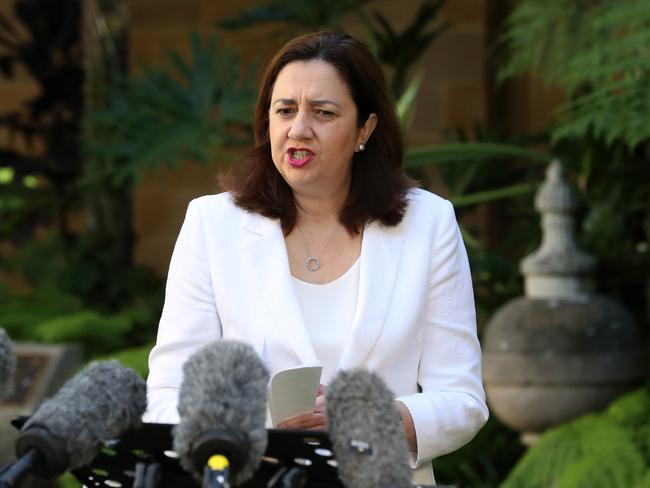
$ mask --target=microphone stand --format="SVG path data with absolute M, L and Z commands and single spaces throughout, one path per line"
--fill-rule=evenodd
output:
M 227 430 L 215 429 L 206 432 L 193 442 L 191 458 L 196 470 L 203 473 L 202 488 L 230 488 L 229 478 L 231 474 L 239 471 L 246 460 L 249 447 L 247 442 L 243 442 L 234 434 Z
M 18 487 L 21 482 L 24 478 L 31 470 L 35 466 L 42 462 L 43 458 L 42 454 L 38 450 L 32 449 L 15 462 L 9 465 L 0 472 L 0 488 L 11 488 Z
M 283 465 L 269 481 L 266 488 L 302 488 L 306 486 L 307 478 L 307 473 L 304 469 L 297 466 L 287 467 Z
M 160 478 L 160 464 L 155 462 L 137 462 L 135 470 L 135 476 L 132 488 L 156 488 Z
M 206 465 L 204 469 L 204 474 L 203 479 L 202 488 L 230 488 L 229 477 L 229 468 L 227 467 L 221 471 L 221 469 L 217 470 L 211 468 L 210 466 Z

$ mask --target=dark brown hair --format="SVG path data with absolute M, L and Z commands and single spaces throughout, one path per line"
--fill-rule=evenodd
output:
M 347 35 L 331 32 L 318 32 L 298 37 L 286 43 L 272 59 L 264 72 L 254 117 L 255 146 L 243 160 L 243 166 L 235 173 L 224 175 L 221 180 L 224 189 L 231 192 L 238 207 L 272 218 L 280 219 L 283 232 L 287 235 L 293 230 L 296 220 L 296 206 L 291 189 L 274 165 L 271 154 L 268 113 L 274 84 L 279 73 L 288 64 L 295 61 L 323 60 L 333 66 L 348 86 L 358 111 L 358 126 L 361 127 L 373 112 L 377 117 L 377 124 L 363 151 L 354 153 L 351 188 L 338 219 L 351 234 L 359 232 L 366 223 L 376 220 L 390 227 L 401 223 L 406 207 L 406 192 L 415 184 L 405 174 L 402 167 L 404 147 L 402 131 L 380 65 L 365 44 Z

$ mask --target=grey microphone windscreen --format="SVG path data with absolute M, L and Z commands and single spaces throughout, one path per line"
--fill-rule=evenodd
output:
M 6 333 L 4 329 L 0 327 L 0 400 L 7 398 L 13 391 L 16 360 L 13 350 L 12 342 Z
M 326 395 L 326 406 L 329 425 L 328 429 L 338 466 L 339 476 L 347 488 L 402 488 L 411 487 L 411 471 L 408 464 L 408 450 L 405 437 L 400 424 L 398 411 L 394 404 L 394 395 L 379 376 L 364 369 L 354 369 L 339 372 L 328 387 Z
M 199 479 L 203 476 L 199 460 L 192 456 L 201 439 L 209 432 L 221 432 L 244 449 L 240 466 L 233 466 L 231 478 L 232 483 L 236 485 L 250 478 L 258 467 L 267 445 L 267 433 L 265 428 L 267 393 L 269 374 L 253 348 L 245 343 L 227 340 L 219 340 L 203 347 L 193 354 L 183 366 L 183 380 L 180 390 L 178 407 L 180 422 L 174 429 L 174 449 L 180 456 L 181 465 Z
M 146 406 L 146 385 L 143 379 L 134 371 L 122 365 L 117 360 L 93 362 L 72 378 L 50 399 L 44 402 L 29 419 L 20 431 L 29 438 L 28 431 L 43 428 L 61 442 L 68 457 L 68 468 L 72 470 L 89 463 L 96 456 L 103 441 L 117 437 L 122 432 L 139 425 Z M 24 451 L 34 447 L 27 442 L 20 448 Z

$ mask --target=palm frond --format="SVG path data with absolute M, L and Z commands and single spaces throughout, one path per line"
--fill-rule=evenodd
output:
M 461 207 L 480 204 L 506 198 L 529 194 L 533 194 L 535 190 L 539 187 L 539 183 L 522 183 L 495 189 L 483 191 L 465 195 L 453 196 L 450 199 L 455 207 Z
M 481 161 L 498 160 L 513 158 L 523 159 L 538 163 L 546 164 L 552 159 L 550 155 L 512 144 L 470 142 L 466 143 L 451 143 L 413 147 L 407 151 L 405 162 L 407 168 L 425 165 L 457 163 L 469 160 Z
M 407 126 L 414 107 L 415 101 L 421 85 L 424 79 L 424 71 L 420 69 L 409 83 L 399 98 L 396 103 L 396 111 L 404 127 Z
M 373 12 L 372 21 L 366 22 L 369 34 L 376 49 L 376 54 L 381 62 L 392 69 L 391 89 L 395 98 L 398 99 L 404 91 L 404 87 L 408 69 L 424 52 L 431 42 L 440 35 L 449 27 L 448 23 L 439 21 L 438 17 L 439 11 L 445 0 L 423 0 L 419 9 L 410 23 L 401 31 L 396 31 L 386 16 L 377 11 Z

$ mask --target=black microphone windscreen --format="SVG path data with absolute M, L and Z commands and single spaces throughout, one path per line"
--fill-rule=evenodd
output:
M 326 406 L 329 425 L 328 429 L 338 467 L 339 476 L 347 488 L 364 488 L 368 487 L 385 488 L 402 488 L 411 487 L 411 471 L 408 464 L 408 450 L 405 437 L 400 424 L 398 411 L 394 403 L 394 395 L 379 376 L 364 369 L 355 369 L 339 372 L 328 387 L 326 395 Z
M 9 397 L 13 391 L 16 360 L 13 350 L 13 346 L 11 341 L 4 329 L 0 327 L 0 400 L 2 400 Z
M 29 419 L 20 431 L 29 438 L 29 430 L 42 428 L 60 441 L 68 457 L 68 468 L 72 470 L 87 464 L 95 457 L 104 441 L 114 438 L 123 432 L 139 425 L 146 406 L 146 385 L 143 379 L 133 370 L 124 366 L 116 360 L 93 362 L 64 384 L 62 388 L 50 399 L 44 402 Z M 21 444 L 19 439 L 18 443 L 23 451 L 33 448 L 28 442 Z
M 267 434 L 265 426 L 267 393 L 269 374 L 253 348 L 245 343 L 227 340 L 220 340 L 203 347 L 193 354 L 183 366 L 183 380 L 180 390 L 178 407 L 180 422 L 174 429 L 174 449 L 178 454 L 183 468 L 200 479 L 203 473 L 198 471 L 197 460 L 192 454 L 208 432 L 222 431 L 245 450 L 240 466 L 232 466 L 232 484 L 236 485 L 250 478 L 258 467 L 267 445 Z

